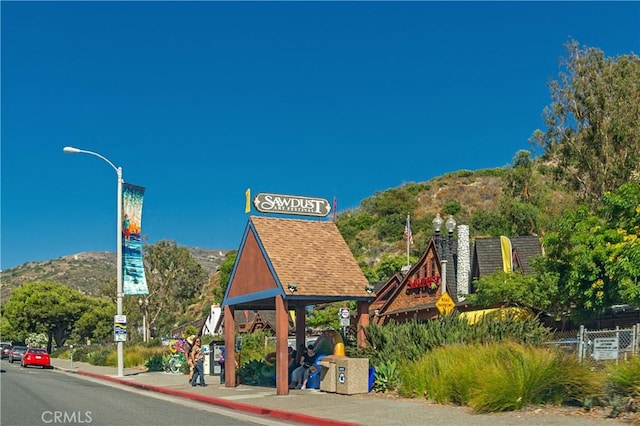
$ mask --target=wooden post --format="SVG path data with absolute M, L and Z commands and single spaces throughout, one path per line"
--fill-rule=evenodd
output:
M 358 301 L 357 304 L 358 315 L 357 332 L 357 346 L 360 348 L 366 348 L 366 340 L 364 328 L 368 326 L 370 321 L 369 310 L 369 303 L 365 301 Z
M 276 317 L 275 321 L 276 335 L 276 390 L 277 395 L 288 395 L 289 391 L 288 380 L 288 324 L 289 326 L 288 316 L 287 301 L 279 295 L 275 297 L 275 310 Z
M 294 348 L 298 353 L 298 357 L 305 353 L 299 353 L 299 348 L 302 344 L 306 349 L 306 312 L 304 306 L 296 306 L 295 311 L 296 319 L 295 323 L 296 331 L 296 347 Z
M 234 310 L 228 304 L 224 308 L 224 326 L 225 348 L 225 387 L 235 387 L 236 385 L 235 350 L 235 325 Z

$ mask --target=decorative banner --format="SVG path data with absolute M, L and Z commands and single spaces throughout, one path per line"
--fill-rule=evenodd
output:
M 512 257 L 513 255 L 511 242 L 509 238 L 505 236 L 500 236 L 501 249 L 503 264 L 503 270 L 508 273 L 513 271 L 512 262 Z
M 245 213 L 249 213 L 251 209 L 250 204 L 251 193 L 250 188 L 248 188 L 245 193 L 246 202 L 245 205 Z
M 123 274 L 123 291 L 124 295 L 144 295 L 149 294 L 145 277 L 142 254 L 141 229 L 141 219 L 143 198 L 145 189 L 142 187 L 125 183 L 123 186 L 122 232 Z

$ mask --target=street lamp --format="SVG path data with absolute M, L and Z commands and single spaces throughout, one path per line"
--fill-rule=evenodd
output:
M 447 263 L 450 241 L 453 237 L 453 233 L 457 223 L 451 214 L 445 223 L 438 212 L 436 216 L 433 220 L 432 223 L 435 233 L 435 237 L 441 261 L 442 291 L 443 296 L 447 291 L 447 276 L 446 278 Z M 443 223 L 448 231 L 448 238 L 441 237 L 440 232 Z
M 63 152 L 74 154 L 79 153 L 93 155 L 105 161 L 116 171 L 117 177 L 117 267 L 117 289 L 116 293 L 117 307 L 117 316 L 123 316 L 123 296 L 122 241 L 122 188 L 123 180 L 121 167 L 117 167 L 105 157 L 98 153 L 68 146 L 63 148 Z M 117 341 L 117 377 L 124 377 L 123 365 L 124 363 L 124 341 Z
M 144 301 L 142 297 L 138 299 L 138 303 L 141 311 L 143 314 L 143 340 L 145 343 L 148 341 L 147 322 L 147 316 L 149 301 L 147 297 L 146 298 L 145 296 Z

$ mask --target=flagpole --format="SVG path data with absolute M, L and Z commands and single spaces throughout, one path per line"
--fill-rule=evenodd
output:
M 411 237 L 410 218 L 410 214 L 408 214 L 407 217 L 407 225 L 406 223 L 407 229 L 407 236 L 406 234 L 407 240 L 407 267 L 410 267 L 410 241 Z

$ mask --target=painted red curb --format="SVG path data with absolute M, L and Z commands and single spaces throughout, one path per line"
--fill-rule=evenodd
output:
M 363 426 L 357 423 L 344 422 L 330 419 L 326 419 L 305 414 L 256 406 L 204 395 L 197 394 L 179 390 L 174 390 L 153 385 L 139 383 L 120 378 L 83 371 L 76 371 L 77 374 L 81 375 L 109 381 L 137 388 L 176 396 L 197 401 L 219 406 L 233 410 L 245 412 L 257 415 L 264 416 L 306 425 L 325 426 Z

